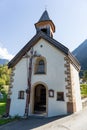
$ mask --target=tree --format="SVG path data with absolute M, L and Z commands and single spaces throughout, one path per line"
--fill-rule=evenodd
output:
M 83 77 L 83 81 L 86 82 L 87 82 L 87 69 L 85 72 L 84 70 Z
M 87 98 L 87 84 L 82 84 L 80 85 L 81 93 L 81 97 L 83 98 Z
M 0 64 L 0 92 L 3 87 L 3 85 L 9 85 L 10 79 L 10 75 L 11 71 L 12 70 L 8 69 L 7 65 L 3 65 L 2 67 Z
M 5 85 L 5 80 L 0 78 L 0 93 L 3 88 L 3 85 Z

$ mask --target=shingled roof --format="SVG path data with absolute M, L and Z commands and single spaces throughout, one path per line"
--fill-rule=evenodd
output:
M 50 19 L 49 15 L 48 14 L 47 10 L 45 10 L 42 15 L 38 22 L 47 21 L 51 20 Z
M 50 24 L 50 25 L 54 33 L 55 31 L 55 27 L 54 23 L 50 18 L 47 11 L 46 9 L 37 23 L 35 23 L 35 27 L 37 28 L 37 27 L 42 25 L 44 22 L 45 26 L 46 24 Z
M 41 38 L 47 41 L 48 41 L 49 44 L 55 47 L 69 57 L 73 63 L 74 65 L 75 63 L 75 65 L 78 69 L 79 70 L 80 69 L 80 65 L 76 58 L 74 57 L 73 56 L 69 51 L 69 49 L 63 45 L 52 38 L 47 35 L 41 31 L 38 33 L 25 45 L 13 59 L 8 63 L 8 67 L 11 68 L 15 66 L 21 59 L 31 48 L 32 47 L 38 42 Z

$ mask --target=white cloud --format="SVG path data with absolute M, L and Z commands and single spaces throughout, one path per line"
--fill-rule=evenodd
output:
M 6 59 L 10 60 L 14 57 L 11 53 L 10 55 L 6 48 L 0 47 L 0 58 L 2 59 Z

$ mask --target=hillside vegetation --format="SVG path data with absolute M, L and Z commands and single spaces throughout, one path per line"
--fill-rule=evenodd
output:
M 3 98 L 0 99 L 0 116 L 4 114 L 6 110 L 6 103 L 8 88 L 10 80 L 10 74 L 11 70 L 9 69 L 8 69 L 7 65 L 0 65 L 0 93 L 3 94 Z
M 81 97 L 83 98 L 87 98 L 87 84 L 82 84 L 80 85 L 81 93 Z
M 3 85 L 9 85 L 10 79 L 10 74 L 11 70 L 9 69 L 8 69 L 7 65 L 0 65 L 0 91 L 4 90 L 3 89 Z

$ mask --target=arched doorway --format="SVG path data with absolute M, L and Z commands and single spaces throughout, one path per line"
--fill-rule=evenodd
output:
M 46 89 L 44 85 L 40 84 L 36 86 L 34 90 L 34 113 L 37 114 L 46 113 Z

